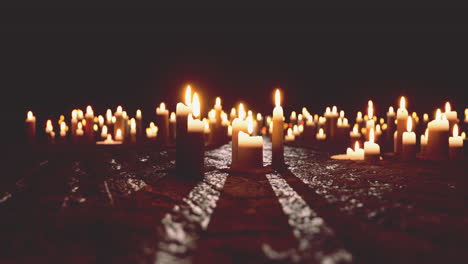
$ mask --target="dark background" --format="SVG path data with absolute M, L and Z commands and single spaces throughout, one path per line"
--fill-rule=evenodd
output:
M 353 119 L 357 110 L 364 110 L 368 99 L 374 99 L 377 114 L 383 114 L 390 104 L 396 106 L 400 94 L 408 96 L 410 110 L 431 112 L 449 99 L 461 115 L 468 102 L 467 81 L 468 45 L 464 10 L 404 9 L 178 9 L 160 8 L 151 10 L 29 9 L 1 10 L 0 71 L 0 102 L 2 137 L 11 139 L 6 144 L 21 141 L 26 110 L 32 109 L 38 118 L 38 130 L 42 131 L 47 118 L 57 118 L 61 114 L 69 115 L 71 109 L 91 104 L 100 113 L 121 103 L 132 116 L 137 108 L 145 109 L 144 116 L 150 119 L 159 101 L 166 101 L 173 112 L 176 103 L 182 99 L 184 88 L 189 82 L 201 94 L 203 106 L 213 105 L 215 96 L 221 96 L 226 112 L 235 103 L 241 100 L 257 111 L 272 112 L 272 90 L 279 86 L 285 94 L 284 104 L 287 112 L 307 106 L 312 113 L 323 112 L 325 105 L 335 105 L 345 109 Z

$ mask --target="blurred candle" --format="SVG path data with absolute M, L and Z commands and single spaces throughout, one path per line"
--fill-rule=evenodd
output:
M 449 138 L 449 151 L 450 159 L 455 159 L 460 158 L 463 154 L 463 140 L 462 136 L 459 136 L 459 129 L 457 124 L 454 124 L 453 131 L 453 136 Z
M 250 136 L 253 132 L 253 121 L 251 118 L 248 122 L 248 134 L 242 131 L 239 132 L 238 159 L 238 167 L 244 169 L 250 170 L 251 169 L 259 169 L 263 167 L 263 141 L 262 136 Z
M 122 142 L 120 141 L 115 141 L 112 139 L 112 135 L 110 134 L 108 134 L 105 139 L 106 140 L 101 141 L 97 141 L 96 144 L 101 145 L 115 145 L 122 144 Z
M 374 132 L 374 128 L 371 128 L 369 132 L 369 141 L 366 141 L 364 144 L 364 159 L 368 161 L 378 161 L 380 157 L 380 147 L 376 142 L 375 144 Z
M 175 112 L 171 112 L 170 116 L 169 125 L 170 139 L 171 141 L 175 140 L 176 136 L 176 114 Z
M 160 144 L 164 145 L 168 145 L 169 143 L 169 111 L 167 110 L 164 102 L 162 102 L 159 107 L 156 108 L 156 124 L 158 125 L 159 129 L 159 133 L 158 140 Z
M 94 133 L 93 129 L 94 121 L 94 113 L 92 108 L 89 104 L 86 109 L 85 119 L 86 121 L 86 125 L 85 130 L 86 138 L 87 142 L 91 144 L 91 143 L 94 144 Z
M 400 104 L 399 108 L 397 112 L 397 133 L 396 142 L 395 147 L 396 145 L 395 152 L 397 153 L 401 153 L 402 149 L 402 138 L 403 134 L 406 130 L 407 120 L 408 116 L 408 112 L 406 108 L 406 101 L 405 97 L 402 96 L 400 100 Z
M 356 124 L 353 126 L 353 130 L 350 133 L 350 137 L 352 141 L 356 141 L 361 139 L 361 134 L 358 129 L 358 124 Z
M 27 141 L 30 144 L 34 144 L 36 140 L 36 118 L 33 113 L 32 111 L 28 111 L 27 114 L 26 123 Z
M 234 107 L 232 109 L 231 107 L 230 116 L 230 122 L 234 122 L 232 121 L 237 117 L 236 110 Z
M 107 125 L 104 125 L 101 130 L 101 137 L 102 139 L 106 139 L 108 134 L 108 130 Z
M 353 150 L 350 148 L 347 149 L 347 155 L 350 160 L 364 160 L 364 149 L 361 149 L 357 140 L 355 143 L 355 149 Z
M 188 85 L 185 94 L 185 104 L 180 102 L 176 105 L 176 169 L 179 174 L 184 174 L 186 171 L 186 165 L 188 161 L 188 158 L 190 151 L 188 147 L 188 136 L 187 132 L 188 116 L 192 111 L 191 104 L 191 89 L 190 85 Z
M 188 123 L 187 127 L 188 135 L 187 146 L 190 151 L 188 154 L 186 167 L 184 177 L 192 177 L 194 176 L 199 179 L 203 178 L 204 172 L 204 122 L 197 119 L 193 119 L 192 114 L 189 114 L 188 119 Z M 194 100 L 193 111 L 195 113 L 199 113 L 199 105 L 196 105 Z
M 116 133 L 115 140 L 118 141 L 122 142 L 123 140 L 122 130 L 121 129 L 117 129 Z
M 454 125 L 458 123 L 458 118 L 457 113 L 456 111 L 452 111 L 451 106 L 449 102 L 446 102 L 445 107 L 445 112 L 444 114 L 449 122 L 449 128 L 452 132 Z
M 290 127 L 289 129 L 288 127 L 287 132 L 285 136 L 285 141 L 287 142 L 291 142 L 295 140 L 295 136 L 292 129 Z
M 316 135 L 316 139 L 319 141 L 323 141 L 325 140 L 327 136 L 324 132 L 323 128 L 320 128 L 317 134 Z
M 231 167 L 236 168 L 238 165 L 237 160 L 238 162 L 238 135 L 240 131 L 247 132 L 248 126 L 247 122 L 244 120 L 245 116 L 246 116 L 244 107 L 242 103 L 239 105 L 239 109 L 238 111 L 239 117 L 235 119 L 234 120 L 232 124 L 232 141 L 231 139 L 232 156 Z
M 326 122 L 327 135 L 330 137 L 328 138 L 334 140 L 336 136 L 337 126 L 337 120 L 339 115 L 337 111 L 337 107 L 335 106 L 333 106 L 331 112 L 329 107 L 328 106 L 324 115 Z
M 77 126 L 78 122 L 77 111 L 75 108 L 73 111 L 72 109 L 71 116 L 71 128 L 72 140 L 73 138 L 76 134 Z
M 272 127 L 272 166 L 278 168 L 283 167 L 284 163 L 284 146 L 283 142 L 284 138 L 284 122 L 283 109 L 281 106 L 281 96 L 278 88 L 275 93 L 275 106 L 273 110 Z
M 113 117 L 111 109 L 107 109 L 106 114 L 106 123 L 108 126 L 112 125 L 112 117 Z
M 414 160 L 416 157 L 416 135 L 412 130 L 412 119 L 410 116 L 407 120 L 407 132 L 403 132 L 402 143 L 402 159 L 405 160 Z
M 420 152 L 422 156 L 425 156 L 427 153 L 428 134 L 428 130 L 426 127 L 425 134 L 421 135 L 420 142 L 421 149 Z
M 137 109 L 135 118 L 136 124 L 137 141 L 143 139 L 143 126 L 142 115 L 142 111 L 139 109 Z
M 290 123 L 292 124 L 296 124 L 297 122 L 297 113 L 294 111 L 292 111 L 290 115 Z
M 122 138 L 123 136 L 123 130 L 125 129 L 124 127 L 125 123 L 124 125 L 123 109 L 122 106 L 119 105 L 114 115 L 116 121 L 114 125 L 114 137 L 117 141 L 117 130 L 119 130 L 120 128 Z
M 445 116 L 441 114 L 440 109 L 437 109 L 436 115 L 436 119 L 428 123 L 428 128 L 429 132 L 428 137 L 428 143 L 427 150 L 429 159 L 438 160 L 445 160 L 449 158 L 449 148 L 448 144 L 449 132 L 449 123 Z

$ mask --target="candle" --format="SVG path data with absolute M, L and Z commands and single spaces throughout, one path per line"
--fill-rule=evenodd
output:
M 115 141 L 112 139 L 112 135 L 110 134 L 108 134 L 105 139 L 106 140 L 101 141 L 97 141 L 96 144 L 99 145 L 115 145 L 122 144 L 122 142 L 120 141 Z
M 158 127 L 152 122 L 150 122 L 150 126 L 144 131 L 146 131 L 146 135 L 149 140 L 154 141 L 155 141 L 157 137 Z
M 467 123 L 468 123 L 468 109 L 467 107 L 464 111 L 464 115 L 465 117 L 464 122 Z
M 30 144 L 34 144 L 36 140 L 36 118 L 33 113 L 32 111 L 28 111 L 27 114 L 26 123 L 27 141 Z
M 379 160 L 380 156 L 380 147 L 378 144 L 374 142 L 374 128 L 371 128 L 369 134 L 369 141 L 366 141 L 364 144 L 364 159 L 367 161 L 375 161 Z
M 66 135 L 67 131 L 67 127 L 65 122 L 61 122 L 60 125 L 60 131 L 59 133 L 61 141 L 64 142 L 65 140 Z
M 285 141 L 287 142 L 291 142 L 295 140 L 295 136 L 292 129 L 290 127 L 289 129 L 288 127 L 287 132 L 285 136 Z
M 114 115 L 116 122 L 115 120 L 114 129 L 114 138 L 118 139 L 117 138 L 116 135 L 119 128 L 122 134 L 124 129 L 124 123 L 123 110 L 122 106 L 119 105 Z
M 449 151 L 450 159 L 456 159 L 462 157 L 463 153 L 463 140 L 462 136 L 459 136 L 459 129 L 457 124 L 454 124 L 453 131 L 453 136 L 449 138 Z
M 187 138 L 187 146 L 190 151 L 188 154 L 184 177 L 191 177 L 202 178 L 204 174 L 204 122 L 198 119 L 193 118 L 197 112 L 199 115 L 199 105 L 196 105 L 195 97 L 194 95 L 194 100 L 193 109 L 194 115 L 189 114 L 188 118 L 187 131 L 188 131 Z
M 137 140 L 143 139 L 143 126 L 142 115 L 142 111 L 139 109 L 137 109 L 135 117 L 136 122 L 136 126 Z
M 176 136 L 176 114 L 175 112 L 171 112 L 170 117 L 169 124 L 170 140 L 173 141 L 175 140 Z
M 428 158 L 434 160 L 444 160 L 448 159 L 449 155 L 449 148 L 448 144 L 449 132 L 449 123 L 445 116 L 441 114 L 440 108 L 436 110 L 436 119 L 428 123 L 428 128 L 429 132 L 428 137 L 428 147 L 427 145 Z
M 234 107 L 232 109 L 231 107 L 230 116 L 230 122 L 234 122 L 232 121 L 237 117 L 236 110 Z
M 187 132 L 188 116 L 192 111 L 191 104 L 191 89 L 190 85 L 188 85 L 185 94 L 185 103 L 178 103 L 176 106 L 176 169 L 179 174 L 183 174 L 186 170 L 186 165 L 188 161 L 188 157 L 191 150 L 188 147 L 188 136 Z
M 323 128 L 320 128 L 318 133 L 316 135 L 316 139 L 319 141 L 323 141 L 325 140 L 327 136 L 324 132 Z
M 245 111 L 242 102 L 239 106 L 238 114 L 239 112 L 239 117 L 235 119 L 234 120 L 232 124 L 232 138 L 231 142 L 232 148 L 232 156 L 231 167 L 235 168 L 237 166 L 238 154 L 238 135 L 240 131 L 247 132 L 248 126 L 247 121 L 244 120 L 245 116 Z
M 405 97 L 402 96 L 400 100 L 400 106 L 398 110 L 397 111 L 397 133 L 396 142 L 395 147 L 396 145 L 395 152 L 397 153 L 401 153 L 402 149 L 402 136 L 406 129 L 408 114 L 408 112 L 406 108 L 406 102 Z
M 367 113 L 368 111 L 367 117 L 368 115 L 368 120 L 366 122 L 366 131 L 370 131 L 371 128 L 375 128 L 375 121 L 373 119 L 373 104 L 372 100 L 369 100 L 368 103 L 368 108 Z M 369 133 L 366 134 L 366 139 L 369 139 Z
M 290 123 L 292 124 L 296 124 L 297 122 L 297 113 L 294 111 L 292 111 L 290 115 Z
M 335 139 L 336 135 L 337 125 L 337 121 L 339 114 L 338 116 L 337 107 L 335 106 L 333 106 L 331 112 L 329 107 L 326 108 L 326 112 L 324 114 L 327 133 L 330 137 L 330 139 Z
M 263 167 L 263 141 L 262 136 L 250 136 L 253 132 L 253 120 L 248 120 L 248 134 L 242 131 L 239 132 L 238 159 L 238 167 L 240 168 L 249 170 L 254 169 L 259 169 Z
M 403 132 L 402 143 L 402 159 L 405 160 L 414 160 L 416 157 L 416 135 L 412 130 L 412 119 L 410 116 L 407 120 L 407 132 Z
M 445 107 L 445 112 L 444 114 L 449 122 L 449 129 L 452 130 L 453 130 L 454 125 L 458 123 L 459 120 L 458 119 L 457 112 L 451 110 L 451 106 L 449 102 L 446 102 Z
M 82 138 L 84 134 L 83 126 L 82 122 L 78 122 L 77 125 L 76 131 L 75 132 L 74 143 L 77 144 L 82 142 Z
M 116 133 L 115 140 L 118 141 L 122 142 L 123 140 L 123 134 L 121 129 L 119 129 L 121 128 L 117 129 Z
M 425 134 L 421 135 L 420 140 L 421 150 L 420 152 L 422 156 L 423 156 L 427 155 L 427 151 L 428 135 L 428 130 L 426 127 Z
M 156 108 L 156 124 L 158 125 L 160 134 L 158 138 L 159 143 L 162 145 L 168 145 L 169 143 L 169 111 L 167 110 L 164 102 L 162 102 L 159 107 Z
M 337 139 L 341 140 L 339 141 L 341 142 L 345 142 L 348 137 L 348 136 L 350 133 L 350 126 L 348 122 L 348 119 L 344 117 L 344 111 L 342 111 L 343 115 L 343 117 L 340 117 L 337 122 Z
M 228 127 L 227 133 L 229 137 L 232 137 L 232 127 L 230 124 Z
M 87 143 L 92 144 L 90 143 L 94 144 L 94 134 L 93 130 L 94 120 L 94 113 L 92 108 L 89 104 L 86 109 L 85 119 L 86 121 L 86 125 L 85 129 L 86 139 Z
M 102 139 L 106 139 L 108 135 L 108 129 L 107 125 L 104 125 L 101 130 L 101 137 Z
M 275 93 L 275 106 L 273 110 L 272 125 L 272 129 L 271 133 L 272 137 L 272 166 L 276 168 L 283 167 L 284 163 L 284 146 L 283 142 L 284 138 L 284 122 L 283 109 L 281 106 L 281 101 L 280 92 L 278 88 Z
M 55 133 L 53 129 L 52 121 L 50 119 L 46 121 L 46 125 L 45 130 L 47 137 L 48 143 L 54 143 L 55 135 Z
M 132 144 L 136 144 L 137 140 L 137 130 L 136 119 L 134 118 L 133 117 L 130 121 L 130 143 Z

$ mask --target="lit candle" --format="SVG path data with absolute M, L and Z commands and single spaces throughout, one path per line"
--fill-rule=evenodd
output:
M 124 123 L 123 110 L 122 106 L 118 106 L 116 111 L 114 115 L 116 121 L 114 125 L 114 138 L 117 139 L 117 130 L 119 130 L 119 128 L 122 134 L 124 130 Z M 123 135 L 122 136 L 123 138 Z
M 228 137 L 232 137 L 232 126 L 230 125 L 229 124 L 227 132 L 228 136 Z
M 387 144 L 384 146 L 392 146 L 394 145 L 393 140 L 394 138 L 394 134 L 396 130 L 395 121 L 396 114 L 395 114 L 393 106 L 390 106 L 387 113 L 387 127 L 385 136 L 386 142 Z
M 326 120 L 326 127 L 327 131 L 326 131 L 329 136 L 329 138 L 333 140 L 336 136 L 337 124 L 337 120 L 339 115 L 337 111 L 337 107 L 335 106 L 333 106 L 331 112 L 329 107 L 327 107 L 326 111 L 324 115 L 324 116 Z
M 445 160 L 449 158 L 449 148 L 448 144 L 449 132 L 449 123 L 445 116 L 441 114 L 440 109 L 437 109 L 436 115 L 436 119 L 428 123 L 428 128 L 429 132 L 428 137 L 428 143 L 427 150 L 429 159 L 438 160 Z
M 358 124 L 354 124 L 353 129 L 350 133 L 350 137 L 352 141 L 357 141 L 361 139 L 361 134 L 358 129 Z
M 179 102 L 176 107 L 176 169 L 179 174 L 185 173 L 187 161 L 190 151 L 188 147 L 188 135 L 187 129 L 188 115 L 192 112 L 191 103 L 191 88 L 188 84 L 185 94 L 185 104 Z
M 83 126 L 82 122 L 78 122 L 77 124 L 77 128 L 75 133 L 74 142 L 75 143 L 80 143 L 82 142 L 82 138 L 84 134 Z
M 357 140 L 355 143 L 355 148 L 350 157 L 351 160 L 364 160 L 364 149 L 361 149 Z
M 34 144 L 36 140 L 36 118 L 31 110 L 27 112 L 26 124 L 27 140 L 29 144 Z
M 468 108 L 466 108 L 464 112 L 465 120 L 464 118 L 464 123 L 467 123 L 468 125 Z
M 109 128 L 110 125 L 112 125 L 112 117 L 113 117 L 111 109 L 107 109 L 106 112 L 106 124 Z
M 142 115 L 142 111 L 139 109 L 137 109 L 135 118 L 136 122 L 136 126 L 137 140 L 139 140 L 143 139 L 143 126 Z
M 116 133 L 115 140 L 118 141 L 122 142 L 123 140 L 122 130 L 120 129 L 121 128 L 117 129 Z
M 66 135 L 67 131 L 67 127 L 65 122 L 61 122 L 60 125 L 60 133 L 59 133 L 61 141 L 64 142 L 65 140 Z
M 323 128 L 320 128 L 317 134 L 316 135 L 316 139 L 319 141 L 323 141 L 325 140 L 327 136 L 324 132 Z
M 74 137 L 75 137 L 77 128 L 78 120 L 78 112 L 75 108 L 71 113 L 71 129 L 72 141 Z
M 250 170 L 253 169 L 259 169 L 263 167 L 263 141 L 262 136 L 250 136 L 253 132 L 253 120 L 248 120 L 248 134 L 242 131 L 239 132 L 238 168 Z
M 130 143 L 132 144 L 136 144 L 137 140 L 137 129 L 135 117 L 130 120 Z
M 366 131 L 370 131 L 371 128 L 375 128 L 375 121 L 373 119 L 374 115 L 373 114 L 373 104 L 372 100 L 369 100 L 368 103 L 368 108 L 367 112 L 368 120 L 366 122 Z M 368 139 L 369 139 L 369 135 L 367 132 L 366 137 Z
M 420 140 L 421 151 L 420 152 L 421 156 L 425 156 L 427 155 L 427 151 L 428 135 L 428 130 L 426 127 L 425 134 L 421 135 Z
M 237 117 L 236 110 L 234 107 L 232 109 L 231 107 L 230 116 L 230 122 L 234 122 L 232 121 Z
M 402 96 L 400 100 L 400 105 L 398 110 L 397 111 L 397 133 L 396 142 L 395 147 L 396 145 L 395 152 L 397 153 L 401 153 L 402 149 L 402 136 L 406 129 L 408 114 L 408 112 L 406 108 L 406 102 L 405 97 Z
M 405 160 L 414 160 L 416 157 L 416 135 L 412 130 L 412 119 L 410 116 L 407 120 L 407 132 L 403 132 L 402 143 L 402 159 Z
M 376 143 L 374 141 L 374 128 L 371 128 L 369 134 L 369 141 L 366 141 L 364 144 L 364 159 L 367 161 L 378 161 L 380 157 L 380 146 Z
M 449 102 L 446 102 L 445 107 L 445 112 L 444 114 L 449 122 L 450 130 L 453 130 L 454 125 L 458 123 L 459 120 L 458 119 L 457 113 L 456 111 L 452 111 L 451 106 Z
M 46 121 L 46 126 L 45 130 L 47 137 L 48 143 L 54 143 L 55 135 L 55 133 L 53 129 L 52 121 L 50 119 Z
M 188 119 L 188 123 L 187 127 L 188 135 L 187 134 L 188 139 L 187 141 L 189 152 L 184 176 L 189 177 L 195 176 L 197 178 L 202 178 L 204 174 L 204 122 L 197 119 L 193 119 L 192 114 L 189 114 Z M 199 104 L 197 107 L 195 100 L 194 101 L 193 110 L 194 114 L 198 112 L 199 115 Z
M 108 129 L 107 125 L 104 125 L 101 130 L 101 137 L 102 139 L 106 139 L 108 134 Z
M 362 112 L 358 111 L 356 117 L 356 124 L 360 125 L 359 126 L 359 128 L 363 128 L 365 123 L 365 120 L 363 119 Z
M 170 117 L 169 123 L 170 139 L 172 141 L 174 141 L 176 137 L 176 114 L 175 112 L 171 112 Z
M 160 144 L 164 145 L 168 145 L 169 143 L 169 113 L 168 108 L 167 110 L 164 102 L 162 102 L 159 107 L 156 108 L 156 123 L 158 126 L 160 135 L 158 136 L 158 140 Z
M 118 145 L 123 143 L 120 141 L 115 141 L 112 139 L 112 135 L 110 134 L 109 133 L 106 137 L 106 139 L 102 141 L 97 141 L 96 144 L 99 145 Z
M 454 124 L 453 131 L 453 136 L 449 138 L 449 154 L 451 159 L 456 159 L 462 157 L 463 153 L 463 140 L 462 136 L 459 136 L 459 129 L 457 124 Z
M 242 102 L 239 106 L 239 110 L 238 111 L 239 117 L 234 119 L 234 120 L 232 124 L 232 138 L 231 143 L 232 147 L 232 157 L 231 166 L 232 168 L 236 168 L 238 164 L 237 162 L 238 160 L 238 135 L 240 131 L 247 132 L 248 128 L 248 124 L 247 123 L 244 119 L 246 115 Z
M 291 142 L 295 140 L 295 136 L 292 129 L 290 127 L 289 129 L 288 127 L 287 132 L 285 136 L 285 141 L 287 142 Z
M 272 132 L 271 130 L 272 138 L 272 166 L 278 168 L 283 167 L 284 163 L 284 146 L 283 142 L 284 138 L 284 122 L 283 109 L 281 106 L 281 101 L 280 92 L 278 88 L 275 93 L 275 106 L 273 110 L 272 127 Z
M 292 124 L 296 124 L 297 122 L 297 113 L 294 111 L 292 111 L 290 115 L 290 123 Z
M 88 105 L 86 109 L 85 120 L 86 120 L 86 124 L 85 131 L 87 143 L 92 144 L 94 144 L 94 133 L 93 129 L 94 121 L 94 113 L 92 107 Z

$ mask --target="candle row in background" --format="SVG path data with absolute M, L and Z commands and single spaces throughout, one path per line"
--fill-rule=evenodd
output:
M 369 100 L 366 114 L 357 112 L 354 124 L 349 121 L 343 109 L 339 111 L 336 106 L 326 108 L 323 115 L 311 114 L 304 106 L 300 113 L 292 112 L 287 123 L 281 104 L 281 92 L 275 89 L 273 113 L 264 118 L 260 113 L 255 114 L 250 110 L 246 110 L 243 104 L 239 104 L 238 108 L 232 108 L 229 115 L 223 111 L 220 97 L 216 98 L 213 108 L 209 110 L 207 118 L 202 118 L 199 95 L 188 86 L 185 92 L 184 101 L 177 103 L 175 112 L 170 113 L 165 104 L 161 103 L 155 110 L 155 120 L 143 128 L 142 113 L 139 109 L 131 119 L 120 105 L 113 114 L 109 108 L 104 115 L 95 116 L 92 107 L 88 106 L 85 112 L 79 109 L 72 111 L 70 120 L 67 124 L 64 116 L 59 116 L 57 131 L 52 120 L 47 120 L 45 127 L 48 143 L 103 144 L 107 145 L 124 144 L 148 144 L 153 142 L 162 146 L 176 145 L 176 169 L 180 175 L 188 174 L 202 176 L 204 169 L 204 144 L 217 145 L 224 144 L 231 138 L 232 143 L 231 168 L 235 170 L 255 170 L 263 167 L 263 142 L 262 135 L 271 136 L 272 144 L 272 166 L 280 169 L 284 164 L 284 144 L 295 142 L 302 144 L 333 144 L 344 147 L 349 146 L 344 155 L 334 156 L 341 159 L 378 161 L 382 152 L 395 152 L 404 160 L 413 160 L 417 157 L 435 160 L 455 159 L 461 156 L 466 133 L 459 133 L 461 124 L 468 125 L 468 109 L 465 110 L 465 119 L 460 123 L 457 112 L 452 110 L 450 104 L 446 103 L 444 112 L 438 109 L 433 120 L 429 120 L 429 115 L 424 113 L 421 121 L 415 111 L 410 116 L 403 96 L 396 111 L 390 106 L 385 118 L 375 115 L 373 101 Z M 36 118 L 29 110 L 26 121 L 29 142 L 34 144 L 36 136 Z

